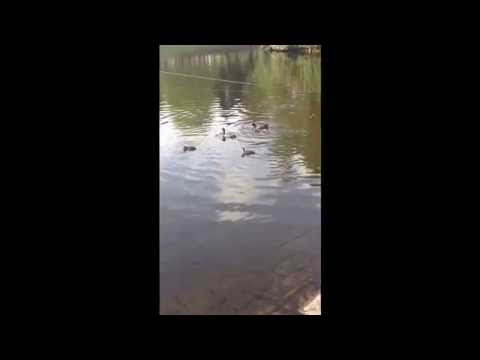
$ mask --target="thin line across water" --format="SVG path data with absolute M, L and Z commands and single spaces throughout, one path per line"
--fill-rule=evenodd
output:
M 206 77 L 194 75 L 186 74 L 171 72 L 160 70 L 160 73 L 164 73 L 165 74 L 181 76 L 188 77 L 204 79 L 209 80 L 219 81 L 233 83 L 243 84 L 255 86 L 257 85 L 254 83 L 244 82 L 227 80 L 215 78 Z

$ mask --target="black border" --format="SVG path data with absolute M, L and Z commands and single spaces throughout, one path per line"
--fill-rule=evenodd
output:
M 159 130 L 160 82 L 160 67 L 159 46 L 155 43 L 151 47 L 152 55 L 152 71 L 153 75 L 152 80 L 152 121 L 154 145 L 153 157 L 154 165 L 153 193 L 155 194 L 155 198 L 152 223 L 153 223 L 152 236 L 154 253 L 153 255 L 155 268 L 153 270 L 153 305 L 154 316 L 159 316 L 160 297 L 159 293 L 160 289 L 159 280 L 160 282 L 159 265 L 159 254 L 160 250 L 159 241 L 160 241 L 159 234 L 159 214 L 159 188 L 160 184 L 159 177 Z
M 44 36 L 37 47 L 33 40 L 27 43 L 26 66 L 14 73 L 16 85 L 25 85 L 28 94 L 18 107 L 22 112 L 22 135 L 33 135 L 16 143 L 8 155 L 16 155 L 25 145 L 30 147 L 27 155 L 15 161 L 16 169 L 25 168 L 25 186 L 13 195 L 27 194 L 15 202 L 28 210 L 16 230 L 31 230 L 31 236 L 21 233 L 21 241 L 7 239 L 7 243 L 18 243 L 30 257 L 11 268 L 10 276 L 26 264 L 29 274 L 16 283 L 16 289 L 25 288 L 25 312 L 28 316 L 43 313 L 50 320 L 55 313 L 68 320 L 109 318 L 118 323 L 131 316 L 159 320 L 155 291 L 156 267 L 155 210 L 157 148 L 155 144 L 158 65 L 154 56 L 159 43 L 212 43 L 203 39 L 228 38 L 228 43 L 279 43 L 319 43 L 323 45 L 322 60 L 322 294 L 323 315 L 313 318 L 322 320 L 343 317 L 406 315 L 411 311 L 424 312 L 439 302 L 454 281 L 443 278 L 439 290 L 429 303 L 421 299 L 430 288 L 433 271 L 429 264 L 441 236 L 433 236 L 432 231 L 443 232 L 450 219 L 440 223 L 438 216 L 426 223 L 433 203 L 437 211 L 450 216 L 455 209 L 437 203 L 444 189 L 433 194 L 434 202 L 427 204 L 426 188 L 439 183 L 438 175 L 446 171 L 443 165 L 430 181 L 423 179 L 438 154 L 428 141 L 439 136 L 434 132 L 445 108 L 436 95 L 447 87 L 438 85 L 450 63 L 438 68 L 438 62 L 449 48 L 443 44 L 433 58 L 423 58 L 433 37 L 423 38 L 417 45 L 410 37 L 386 35 L 383 26 L 362 37 L 357 26 L 337 42 L 322 40 L 318 35 L 318 21 L 311 21 L 311 30 L 301 26 L 309 21 L 299 15 L 298 27 L 271 16 L 272 24 L 266 32 L 252 27 L 250 32 L 228 20 L 227 27 L 238 28 L 239 34 L 235 37 L 224 31 L 225 25 L 215 21 L 216 29 L 208 34 L 200 27 L 189 33 L 178 31 L 184 24 L 175 24 L 163 36 L 166 40 L 142 40 L 96 32 L 90 38 L 70 36 L 61 43 L 56 37 Z M 431 119 L 434 109 L 439 116 L 422 129 L 422 122 Z M 434 238 L 423 250 L 422 241 Z M 23 116 L 25 110 L 32 110 L 32 117 Z

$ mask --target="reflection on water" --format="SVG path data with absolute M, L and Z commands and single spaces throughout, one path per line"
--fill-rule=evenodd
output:
M 271 245 L 280 238 L 272 226 L 279 224 L 302 228 L 319 228 L 320 197 L 320 56 L 294 56 L 260 51 L 252 46 L 230 51 L 185 49 L 179 52 L 161 47 L 160 58 L 160 225 L 169 225 L 162 228 L 161 244 L 171 243 L 175 231 L 190 229 L 188 237 L 181 240 L 186 249 L 208 243 L 210 239 L 228 233 L 228 224 L 241 224 L 260 231 L 270 224 L 269 231 L 263 233 L 263 238 L 255 240 Z M 270 124 L 270 130 L 255 132 L 251 122 Z M 189 262 L 188 251 L 178 252 L 176 261 Z M 222 140 L 222 127 L 237 138 Z M 161 262 L 172 258 L 172 252 L 161 251 Z M 242 147 L 255 151 L 255 155 L 242 157 Z M 195 146 L 197 151 L 183 153 L 183 145 Z M 222 241 L 235 243 L 227 237 Z M 174 73 L 194 76 L 179 76 Z M 210 224 L 201 228 L 202 224 Z

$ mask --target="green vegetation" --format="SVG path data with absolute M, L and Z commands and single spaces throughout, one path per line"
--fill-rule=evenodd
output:
M 191 54 L 207 53 L 211 53 L 217 50 L 221 51 L 225 50 L 240 49 L 252 47 L 249 45 L 160 45 L 160 56 L 161 58 L 165 57 L 186 55 Z

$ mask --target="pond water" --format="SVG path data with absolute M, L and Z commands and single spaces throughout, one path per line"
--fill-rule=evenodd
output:
M 320 288 L 320 240 L 321 182 L 320 55 L 294 55 L 264 52 L 257 46 L 222 47 L 218 46 L 160 46 L 160 314 L 174 314 L 239 313 L 245 304 L 252 304 L 251 298 L 276 281 L 271 274 L 276 264 L 291 255 L 304 264 L 309 264 L 315 286 Z M 270 125 L 267 130 L 255 130 L 251 123 Z M 279 291 L 275 300 L 277 305 L 287 296 Z M 194 146 L 197 150 L 184 152 L 183 146 Z M 243 156 L 243 149 L 254 151 L 253 155 Z

